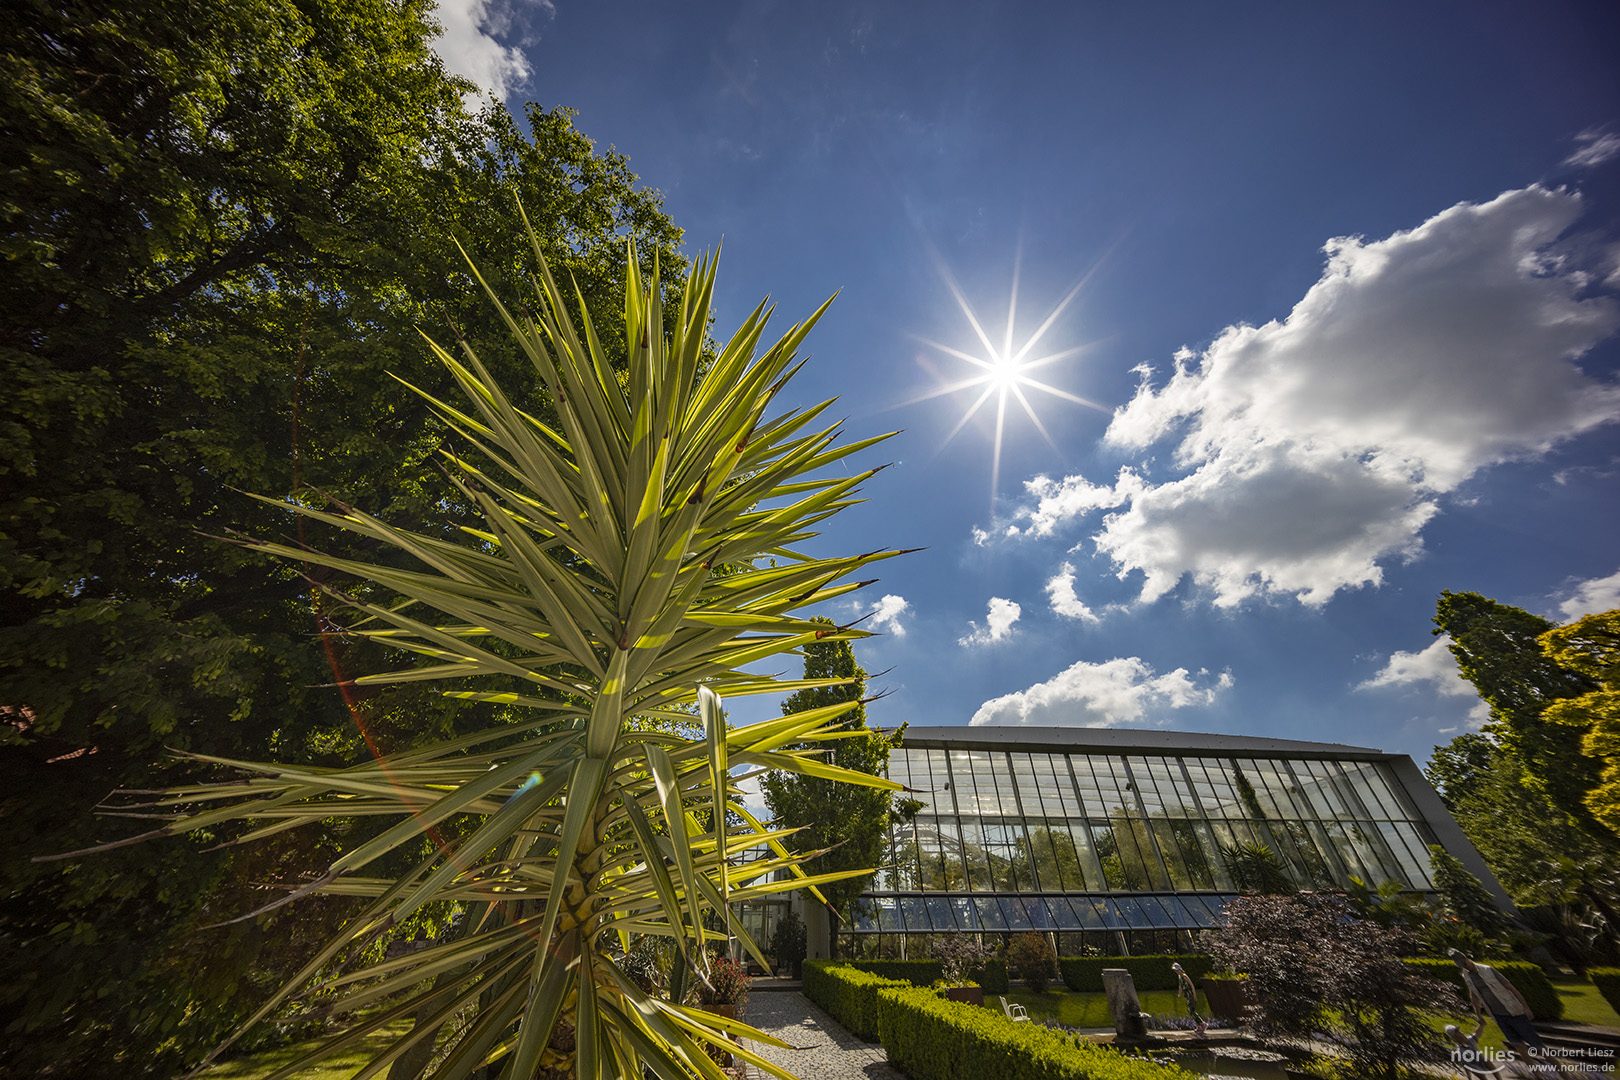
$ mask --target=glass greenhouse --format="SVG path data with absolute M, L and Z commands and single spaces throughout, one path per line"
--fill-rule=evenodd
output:
M 1186 947 L 1188 934 L 1217 924 L 1224 904 L 1242 888 L 1244 857 L 1267 859 L 1301 888 L 1342 890 L 1353 876 L 1374 885 L 1392 879 L 1410 891 L 1430 890 L 1428 845 L 1439 843 L 1456 855 L 1506 903 L 1508 899 L 1409 757 L 1353 746 L 1233 736 L 1100 729 L 911 728 L 888 773 L 913 790 L 917 813 L 890 833 L 890 856 L 839 941 L 841 955 L 902 955 L 916 935 L 967 932 L 994 934 L 1039 930 L 1058 935 L 1058 951 L 1142 952 Z

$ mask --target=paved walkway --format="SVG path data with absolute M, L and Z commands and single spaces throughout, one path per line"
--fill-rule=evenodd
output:
M 791 1050 L 751 1044 L 751 1048 L 769 1060 L 805 1080 L 906 1080 L 905 1075 L 889 1065 L 881 1044 L 865 1042 L 845 1029 L 799 992 L 770 992 L 750 995 L 746 1007 L 746 1022 L 801 1049 Z M 751 1080 L 772 1080 L 770 1074 L 750 1065 L 747 1072 Z

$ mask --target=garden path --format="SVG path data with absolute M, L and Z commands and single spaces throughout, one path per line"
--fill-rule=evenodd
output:
M 800 992 L 775 992 L 751 994 L 743 1018 L 750 1024 L 801 1049 L 792 1050 L 749 1044 L 762 1056 L 805 1080 L 906 1080 L 905 1075 L 889 1064 L 881 1044 L 869 1043 L 846 1030 Z M 766 1080 L 770 1075 L 751 1065 L 746 1072 L 750 1080 Z

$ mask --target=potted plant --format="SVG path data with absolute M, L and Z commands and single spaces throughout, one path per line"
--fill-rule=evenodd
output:
M 794 979 L 803 979 L 803 964 L 807 951 L 807 931 L 803 922 L 795 912 L 789 910 L 777 923 L 771 942 L 771 950 L 774 966 L 779 970 L 785 970 Z
M 707 986 L 700 984 L 700 1007 L 705 1011 L 731 1019 L 737 1019 L 737 1006 L 746 999 L 751 982 L 743 963 L 720 955 L 711 961 Z M 731 1055 L 717 1046 L 710 1045 L 709 1053 L 723 1068 L 731 1065 Z
M 942 973 L 934 988 L 946 998 L 979 1006 L 983 1006 L 983 989 L 970 975 L 976 974 L 983 961 L 992 955 L 993 949 L 967 934 L 947 935 L 937 940 L 934 946 L 935 955 L 941 961 Z

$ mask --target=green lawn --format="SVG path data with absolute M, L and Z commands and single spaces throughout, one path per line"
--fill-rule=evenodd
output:
M 1112 1020 L 1105 995 L 1098 993 L 1075 993 L 1062 987 L 1040 994 L 1025 990 L 1014 990 L 1005 995 L 1009 1002 L 1024 1005 L 1032 1019 L 1054 1019 L 1067 1026 L 1085 1028 L 1112 1028 Z M 1564 1021 L 1620 1028 L 1620 1017 L 1591 982 L 1573 979 L 1553 979 L 1553 983 L 1564 1003 Z M 1138 994 L 1142 1010 L 1156 1016 L 1178 1017 L 1186 1015 L 1185 1006 L 1178 995 L 1168 991 L 1145 991 Z M 1504 1045 L 1496 1025 L 1488 1022 L 1481 1039 L 1482 1045 L 1494 1049 L 1502 1049 Z M 1470 1031 L 1473 1022 L 1471 1016 L 1458 1018 L 1436 1017 L 1432 1022 L 1437 1031 L 1448 1023 L 1456 1023 Z M 1000 1003 L 994 994 L 986 994 L 985 1007 L 1000 1013 Z M 1200 995 L 1199 1011 L 1208 1018 L 1207 1000 Z
M 1597 988 L 1590 982 L 1572 979 L 1551 979 L 1564 1004 L 1564 1021 L 1620 1028 L 1620 1016 L 1608 1003 Z
M 1032 1019 L 1053 1019 L 1067 1026 L 1085 1028 L 1112 1028 L 1113 1022 L 1105 994 L 1098 993 L 1078 993 L 1057 987 L 1041 995 L 1027 990 L 1014 990 L 1005 995 L 1009 1002 L 1024 1005 Z M 1185 1005 L 1180 996 L 1170 991 L 1143 991 L 1138 994 L 1140 1007 L 1146 1013 L 1157 1016 L 1182 1017 L 1187 1015 Z M 984 1006 L 999 1013 L 1002 1009 L 996 995 L 986 993 Z M 1199 1011 L 1207 1017 L 1207 1002 L 1201 995 L 1199 1001 Z

